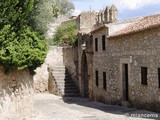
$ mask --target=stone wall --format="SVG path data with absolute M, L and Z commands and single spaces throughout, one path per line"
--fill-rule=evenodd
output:
M 50 47 L 48 52 L 44 63 L 34 71 L 37 73 L 34 76 L 34 86 L 35 92 L 44 92 L 48 91 L 48 83 L 49 73 L 48 69 L 49 67 L 53 68 L 54 66 L 63 65 L 63 55 L 62 51 L 63 51 L 62 47 L 58 47 L 52 46 Z
M 0 119 L 3 120 L 19 120 L 31 117 L 34 113 L 33 108 L 33 76 L 31 75 L 30 74 L 28 70 L 25 70 L 13 71 L 7 74 L 4 74 L 4 70 L 3 67 L 0 67 Z
M 93 84 L 93 100 L 107 103 L 111 104 L 110 98 L 113 102 L 114 100 L 113 96 L 117 96 L 114 94 L 118 91 L 115 91 L 114 87 L 112 86 L 111 85 L 112 81 L 113 82 L 111 78 L 108 77 L 109 73 L 108 75 L 108 69 L 107 64 L 108 66 L 108 62 L 107 57 L 108 59 L 107 51 L 108 53 L 107 49 L 108 41 L 106 38 L 106 50 L 103 51 L 102 48 L 102 35 L 104 35 L 108 36 L 108 30 L 108 29 L 106 28 L 102 29 L 93 34 L 93 47 L 92 45 L 94 53 L 93 58 L 93 82 L 92 80 Z M 106 72 L 107 76 L 107 89 L 103 89 L 103 72 Z M 98 38 L 98 51 L 95 51 L 95 38 Z M 98 71 L 98 86 L 96 86 L 96 80 L 95 71 Z M 112 96 L 111 96 L 110 91 L 112 91 Z M 110 83 L 109 81 L 110 78 Z M 114 90 L 115 92 L 113 92 Z
M 129 68 L 129 86 L 128 84 L 129 90 L 129 102 L 134 106 L 138 108 L 145 109 L 153 110 L 156 111 L 160 111 L 160 89 L 158 86 L 159 82 L 158 81 L 158 70 L 157 70 L 160 66 L 160 54 L 159 56 L 160 50 L 160 29 L 157 25 L 157 27 L 139 32 L 131 34 L 118 37 L 109 38 L 108 47 L 108 65 L 107 65 L 109 81 L 109 86 L 107 90 L 109 90 L 109 97 L 114 96 L 115 101 L 119 102 L 123 101 L 123 95 L 122 90 L 123 92 L 122 79 L 122 65 L 124 64 L 128 64 Z M 148 68 L 147 79 L 148 85 L 142 85 L 141 82 L 141 67 L 146 67 Z M 132 63 L 130 60 L 130 56 L 132 56 Z M 111 98 L 112 102 L 114 99 Z
M 41 66 L 35 70 L 36 74 L 34 76 L 34 86 L 35 92 L 47 92 L 48 90 L 49 89 L 52 91 L 51 85 L 53 87 L 51 84 L 50 86 L 48 82 L 54 82 L 52 81 L 48 81 L 49 79 L 49 73 L 48 68 L 54 69 L 55 68 L 58 66 L 65 66 L 68 71 L 72 77 L 72 78 L 77 85 L 78 85 L 78 80 L 77 76 L 78 68 L 78 60 L 77 47 L 63 47 L 51 46 L 47 54 L 45 62 Z M 50 88 L 48 88 L 49 86 Z
M 78 48 L 75 46 L 71 47 L 64 47 L 63 50 L 63 58 L 64 64 L 69 73 L 77 86 L 78 86 L 78 53 L 77 55 L 78 51 Z
M 79 15 L 77 19 L 79 24 L 79 29 L 80 31 L 78 32 L 85 33 L 89 33 L 92 29 L 93 25 L 96 24 L 96 20 L 97 12 L 93 11 L 89 12 L 91 11 L 87 12 L 83 12 Z

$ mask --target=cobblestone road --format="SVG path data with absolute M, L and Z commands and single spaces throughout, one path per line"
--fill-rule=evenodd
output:
M 37 110 L 36 115 L 29 119 L 30 120 L 142 120 L 155 119 L 160 120 L 160 114 L 155 113 L 147 111 L 142 110 L 138 110 L 130 108 L 120 106 L 106 105 L 101 103 L 93 102 L 89 101 L 89 99 L 83 98 L 64 98 L 53 95 L 46 93 L 42 93 L 44 94 L 36 94 L 34 100 L 34 106 Z M 140 115 L 143 114 L 143 116 L 150 115 L 151 117 L 152 118 L 144 118 L 130 117 L 130 115 L 140 116 L 138 115 Z M 155 117 L 154 119 L 153 117 L 154 115 Z M 156 117 L 159 116 L 159 118 Z

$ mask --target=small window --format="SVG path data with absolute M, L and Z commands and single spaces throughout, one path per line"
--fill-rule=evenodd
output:
M 106 50 L 106 38 L 104 34 L 102 37 L 102 49 L 103 51 Z
M 141 67 L 141 84 L 146 85 L 147 85 L 147 67 Z
M 99 80 L 98 75 L 98 71 L 95 71 L 96 77 L 96 86 L 98 86 L 98 78 Z
M 160 68 L 158 68 L 158 85 L 160 89 Z
M 95 51 L 98 51 L 98 38 L 95 38 Z
M 103 72 L 103 89 L 106 89 L 106 72 Z

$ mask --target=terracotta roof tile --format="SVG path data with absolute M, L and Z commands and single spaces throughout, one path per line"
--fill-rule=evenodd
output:
M 143 19 L 141 19 L 125 28 L 117 32 L 110 36 L 117 36 L 122 34 L 126 34 L 132 32 L 142 30 L 152 26 L 159 25 L 160 23 L 160 14 L 155 14 L 157 15 L 154 15 L 143 17 Z

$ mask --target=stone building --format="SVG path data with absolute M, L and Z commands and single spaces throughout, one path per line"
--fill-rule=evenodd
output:
M 131 25 L 126 28 L 121 30 L 114 34 L 108 37 L 108 62 L 111 64 L 107 66 L 109 70 L 107 74 L 111 75 L 111 70 L 114 69 L 114 72 L 112 76 L 114 78 L 114 82 L 112 82 L 111 86 L 115 85 L 114 86 L 114 91 L 117 91 L 115 95 L 113 96 L 117 96 L 115 100 L 115 101 L 120 102 L 126 101 L 132 105 L 137 107 L 139 108 L 143 108 L 152 110 L 156 111 L 160 111 L 160 67 L 160 63 L 159 59 L 160 59 L 159 53 L 160 51 L 159 47 L 160 43 L 160 14 L 156 14 L 158 15 L 153 15 L 144 17 L 144 18 L 137 22 Z M 110 78 L 109 81 L 111 82 Z
M 143 109 L 143 108 L 156 111 L 160 111 L 160 94 L 159 90 L 160 86 L 160 64 L 159 60 L 160 56 L 158 55 L 159 51 L 160 29 L 160 14 L 156 14 L 158 15 L 153 15 L 125 21 L 121 22 L 116 22 L 111 24 L 107 24 L 100 27 L 96 29 L 91 32 L 93 37 L 93 49 L 94 53 L 93 58 L 93 78 L 92 82 L 93 86 L 92 90 L 92 99 L 110 104 L 127 105 L 135 106 L 135 107 Z
M 92 40 L 94 36 L 92 35 L 91 31 L 95 31 L 94 32 L 102 28 L 102 29 L 106 27 L 107 23 L 113 24 L 112 23 L 117 21 L 117 12 L 118 12 L 115 6 L 113 5 L 110 7 L 106 7 L 106 9 L 101 11 L 100 12 L 93 15 L 92 18 L 92 26 L 90 27 L 88 27 L 87 31 L 83 29 L 79 30 L 80 34 L 78 36 L 78 83 L 81 95 L 81 96 L 85 97 L 90 96 L 88 97 L 93 98 L 94 90 L 93 78 L 94 80 L 93 71 L 94 66 L 93 63 L 95 62 L 93 62 L 95 54 L 93 54 L 93 40 Z M 84 22 L 81 23 L 86 23 L 84 24 L 79 24 L 83 26 L 80 28 L 84 28 L 88 26 L 85 25 L 89 22 L 86 21 L 90 20 L 87 16 L 87 14 L 83 15 L 79 15 L 84 17 L 81 18 L 86 18 L 81 20 L 81 21 L 85 21 Z M 112 28 L 113 30 L 109 32 L 111 32 L 116 29 L 114 27 L 114 25 Z M 121 27 L 125 26 L 122 23 Z M 88 20 L 86 20 L 87 18 Z
M 118 11 L 114 5 L 110 7 L 106 7 L 106 9 L 99 12 L 97 15 L 96 21 L 92 28 L 91 32 L 88 34 L 80 33 L 78 41 L 78 79 L 80 91 L 82 96 L 89 96 L 91 99 L 109 104 L 113 104 L 129 106 L 133 106 L 138 108 L 159 111 L 160 107 L 160 95 L 159 91 L 160 81 L 160 71 L 159 54 L 159 39 L 160 33 L 159 29 L 160 21 L 160 14 L 143 17 L 140 17 L 127 20 L 120 22 L 118 21 L 117 16 Z

